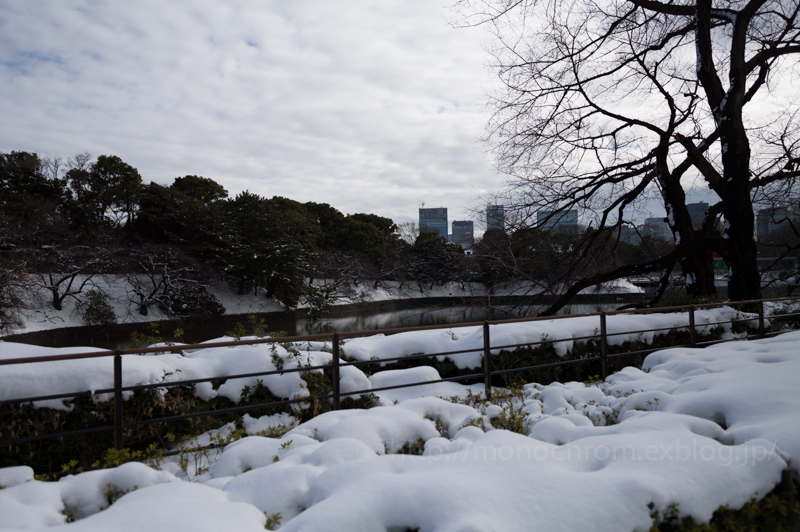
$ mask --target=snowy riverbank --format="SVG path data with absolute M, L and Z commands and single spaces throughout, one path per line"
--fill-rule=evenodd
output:
M 52 294 L 44 289 L 29 288 L 20 294 L 25 306 L 18 314 L 22 325 L 11 330 L 8 334 L 18 334 L 52 329 L 84 326 L 85 296 L 91 288 L 102 292 L 113 311 L 117 323 L 143 323 L 173 319 L 174 317 L 164 313 L 156 306 L 150 307 L 147 315 L 140 314 L 136 308 L 135 300 L 126 276 L 94 276 L 81 294 L 64 299 L 62 310 L 55 310 L 51 304 Z M 341 305 L 396 300 L 411 300 L 425 298 L 458 298 L 487 297 L 487 289 L 480 283 L 457 283 L 431 286 L 382 280 L 377 286 L 369 280 L 338 294 L 336 304 Z M 238 294 L 223 282 L 206 287 L 208 291 L 221 303 L 227 315 L 257 314 L 287 311 L 286 307 L 274 300 L 268 299 L 262 294 Z M 623 280 L 584 290 L 588 294 L 642 294 L 642 290 Z M 494 296 L 515 295 L 532 291 L 530 286 L 509 285 L 493 291 Z M 76 283 L 84 282 L 82 278 L 77 278 Z

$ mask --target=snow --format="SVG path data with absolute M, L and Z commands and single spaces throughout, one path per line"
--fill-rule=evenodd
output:
M 20 311 L 20 317 L 24 325 L 12 331 L 14 334 L 66 327 L 79 327 L 84 325 L 79 301 L 91 289 L 96 289 L 107 295 L 109 303 L 113 309 L 118 323 L 144 323 L 173 319 L 154 306 L 150 308 L 147 315 L 141 315 L 131 301 L 131 287 L 127 277 L 116 275 L 94 275 L 82 294 L 64 300 L 62 311 L 55 311 L 49 302 L 52 298 L 52 294 L 43 289 L 32 287 L 21 295 L 26 308 Z M 356 287 L 340 290 L 336 295 L 338 305 L 395 300 L 406 300 L 422 298 L 477 297 L 486 297 L 489 293 L 482 283 L 451 283 L 433 286 L 389 281 L 381 281 L 376 288 L 373 282 L 362 282 Z M 223 305 L 227 315 L 243 315 L 286 311 L 286 307 L 274 300 L 266 298 L 264 294 L 238 294 L 223 282 L 207 286 L 207 291 Z M 494 289 L 492 295 L 496 296 L 541 293 L 542 289 L 527 283 L 514 282 Z M 604 294 L 641 293 L 640 289 L 623 280 L 603 284 L 598 290 L 587 292 Z M 83 281 L 84 277 L 78 277 L 76 281 Z
M 453 382 L 438 382 L 430 384 L 424 384 L 412 387 L 378 391 L 373 392 L 380 400 L 385 405 L 420 397 L 465 397 L 472 391 L 483 393 L 483 386 L 468 386 Z M 419 367 L 402 370 L 388 370 L 379 372 L 368 378 L 372 388 L 378 388 L 440 380 L 441 377 L 436 369 L 426 366 Z
M 123 386 L 164 383 L 215 376 L 221 377 L 268 371 L 285 370 L 331 363 L 330 344 L 323 342 L 302 342 L 288 350 L 279 344 L 224 347 L 180 351 L 181 344 L 170 346 L 156 356 L 122 355 Z M 457 368 L 480 368 L 483 350 L 483 327 L 471 326 L 346 339 L 342 344 L 341 353 L 351 360 L 365 361 L 407 356 L 417 354 L 468 351 L 451 356 Z M 88 359 L 50 362 L 43 364 L 22 364 L 3 367 L 4 385 L 0 390 L 0 400 L 40 396 L 43 390 L 53 394 L 113 388 L 113 362 L 111 356 Z M 565 356 L 581 338 L 599 333 L 598 316 L 570 316 L 559 319 L 492 325 L 490 331 L 492 346 L 502 346 L 551 340 L 559 356 Z M 229 379 L 216 390 L 210 382 L 195 384 L 195 394 L 204 401 L 223 396 L 238 404 L 247 389 L 253 390 L 260 382 L 275 396 L 290 399 L 301 399 L 309 395 L 300 371 L 267 376 Z M 617 346 L 627 341 L 652 341 L 654 335 L 667 332 L 636 332 L 646 329 L 688 327 L 689 313 L 657 314 L 613 314 L 607 317 L 608 344 Z M 50 348 L 0 341 L 0 359 L 100 351 L 88 347 Z M 717 322 L 728 322 L 721 325 L 730 338 L 730 320 L 735 317 L 756 317 L 724 307 L 695 312 L 696 331 L 707 332 Z M 394 384 L 375 384 L 356 366 L 342 366 L 339 383 L 343 393 L 365 390 Z M 465 393 L 465 389 L 454 386 L 433 386 L 430 390 L 447 397 Z M 382 392 L 379 396 L 388 401 L 410 397 L 407 392 Z M 67 409 L 71 407 L 61 400 L 47 401 L 47 407 Z M 96 401 L 109 400 L 110 394 L 94 395 Z M 491 354 L 497 354 L 502 350 L 494 347 Z
M 481 326 L 471 326 L 396 334 L 389 336 L 379 335 L 345 340 L 342 350 L 347 357 L 356 360 L 386 359 L 424 353 L 436 353 L 456 351 L 470 351 L 451 356 L 457 368 L 480 368 L 483 346 L 483 331 Z M 490 327 L 491 345 L 496 346 L 513 345 L 544 341 L 553 341 L 554 348 L 560 356 L 564 356 L 580 338 L 598 334 L 600 323 L 598 316 L 571 316 L 564 318 L 531 322 L 494 325 Z M 689 327 L 689 313 L 655 314 L 630 314 L 608 315 L 607 320 L 608 345 L 620 345 L 627 341 L 652 341 L 653 335 L 665 333 L 639 332 L 648 329 Z M 755 319 L 755 315 L 744 314 L 727 307 L 695 311 L 696 330 L 700 333 L 707 333 L 715 322 L 728 322 L 735 317 L 748 317 Z M 730 324 L 722 323 L 726 333 L 730 333 Z M 501 349 L 493 349 L 492 354 L 498 354 Z
M 603 283 L 599 286 L 594 286 L 581 290 L 578 294 L 644 294 L 645 290 L 642 288 L 635 285 L 626 279 L 619 279 Z
M 576 383 L 527 384 L 514 399 L 489 405 L 468 394 L 482 394 L 482 387 L 467 388 L 451 383 L 432 383 L 416 388 L 378 392 L 382 407 L 327 412 L 298 425 L 290 414 L 243 419 L 248 435 L 208 458 L 208 471 L 184 472 L 168 459 L 159 471 L 137 463 L 67 476 L 56 482 L 35 481 L 29 467 L 0 468 L 0 528 L 4 530 L 76 530 L 90 532 L 109 530 L 263 530 L 268 516 L 285 531 L 349 530 L 356 531 L 421 529 L 426 531 L 517 530 L 650 530 L 653 511 L 663 515 L 675 507 L 679 515 L 707 522 L 719 506 L 738 507 L 773 490 L 787 466 L 800 475 L 800 412 L 796 383 L 800 370 L 800 331 L 768 339 L 720 344 L 703 349 L 673 348 L 648 355 L 642 370 L 628 367 L 599 384 Z M 270 367 L 274 354 L 285 364 L 322 363 L 329 354 L 319 350 L 295 351 L 259 345 L 145 357 L 124 358 L 137 379 L 158 378 L 164 368 L 181 368 L 181 379 L 209 370 L 233 373 L 257 366 Z M 464 328 L 346 341 L 347 356 L 379 358 L 417 350 L 434 353 L 443 347 L 482 345 L 481 329 Z M 107 361 L 92 359 L 87 367 L 75 368 L 62 363 L 28 364 L 22 372 L 15 366 L 1 368 L 6 396 L 29 393 L 37 376 L 56 386 L 47 368 L 56 365 L 64 387 L 105 386 Z M 544 330 L 553 337 L 591 335 L 598 320 L 586 317 L 494 327 L 491 334 L 500 342 L 540 337 Z M 375 388 L 440 377 L 432 368 L 379 371 L 352 384 Z M 685 325 L 685 315 L 608 316 L 609 332 L 659 324 Z M 494 428 L 491 422 L 513 412 L 523 417 L 522 434 Z M 288 394 L 301 394 L 302 384 L 290 373 L 266 384 Z M 57 350 L 0 343 L 0 357 L 15 352 L 46 355 Z M 697 312 L 699 324 L 718 320 L 732 310 Z M 281 426 L 289 430 L 275 439 L 257 433 Z M 243 383 L 238 383 L 223 393 L 235 398 Z M 77 522 L 66 524 L 67 511 Z M 6 382 L 15 393 L 6 394 Z

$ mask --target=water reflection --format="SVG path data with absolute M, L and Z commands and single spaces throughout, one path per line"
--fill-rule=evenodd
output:
M 315 321 L 303 319 L 287 319 L 285 314 L 279 318 L 263 315 L 267 331 L 288 335 L 303 335 L 357 330 L 361 331 L 394 328 L 452 324 L 504 319 L 525 316 L 536 316 L 544 306 L 527 307 L 522 313 L 519 307 L 499 307 L 455 306 L 384 311 L 354 311 Z M 22 341 L 29 344 L 55 347 L 88 346 L 110 349 L 130 347 L 131 333 L 112 330 L 79 329 L 43 331 L 34 338 L 26 338 Z M 186 343 L 197 343 L 222 337 L 235 328 L 230 324 L 210 323 L 198 328 L 185 327 L 185 333 L 180 340 L 173 337 L 171 333 L 175 328 L 167 322 L 159 325 L 160 335 L 164 341 L 182 341 Z M 564 308 L 559 314 L 580 314 L 614 310 L 620 303 L 572 305 Z M 241 316 L 240 320 L 248 331 L 247 316 Z M 149 333 L 146 324 L 142 323 L 139 332 Z
M 544 306 L 527 307 L 521 314 L 518 307 L 495 307 L 491 308 L 470 306 L 462 307 L 447 307 L 412 309 L 381 312 L 363 312 L 322 319 L 315 322 L 303 319 L 296 320 L 295 335 L 315 334 L 336 331 L 363 330 L 452 324 L 535 316 L 545 308 Z M 619 304 L 586 304 L 566 306 L 559 314 L 580 314 L 614 310 Z

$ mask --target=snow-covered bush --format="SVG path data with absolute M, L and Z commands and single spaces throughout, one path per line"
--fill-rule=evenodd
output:
M 117 323 L 115 312 L 106 295 L 98 290 L 90 290 L 86 295 L 81 307 L 82 307 L 83 320 L 86 325 L 108 325 Z

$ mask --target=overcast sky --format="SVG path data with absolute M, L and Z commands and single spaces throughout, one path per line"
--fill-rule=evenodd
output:
M 489 58 L 482 48 L 488 37 L 482 29 L 453 29 L 447 22 L 455 17 L 444 5 L 432 0 L 239 0 L 171 1 L 40 0 L 0 2 L 0 151 L 21 150 L 66 157 L 82 152 L 117 156 L 138 169 L 145 182 L 168 184 L 176 177 L 194 173 L 220 182 L 232 195 L 245 190 L 269 197 L 279 195 L 298 200 L 328 203 L 345 213 L 366 212 L 390 217 L 397 222 L 417 220 L 418 199 L 433 207 L 448 206 L 450 220 L 472 218 L 468 210 L 481 192 L 494 192 L 503 183 L 478 140 L 488 119 L 485 96 L 494 81 L 485 66 Z

